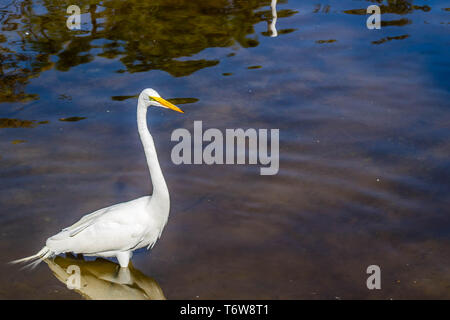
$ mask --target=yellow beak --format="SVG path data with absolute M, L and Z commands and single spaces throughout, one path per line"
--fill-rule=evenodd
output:
M 182 110 L 173 104 L 164 99 L 160 97 L 149 97 L 151 98 L 158 102 L 162 105 L 168 108 L 178 112 L 185 113 Z

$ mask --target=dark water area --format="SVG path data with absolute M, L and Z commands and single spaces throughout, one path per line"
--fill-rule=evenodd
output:
M 181 0 L 123 1 L 6 1 L 0 1 L 0 253 L 0 299 L 158 298 L 177 299 L 450 299 L 450 112 L 449 5 L 448 1 L 277 1 L 275 22 L 270 1 Z M 92 292 L 69 291 L 60 272 L 75 259 L 59 257 L 28 272 L 6 262 L 38 252 L 48 237 L 96 209 L 150 194 L 151 185 L 136 125 L 136 97 L 143 88 L 151 87 L 186 111 L 183 115 L 157 108 L 149 111 L 148 120 L 171 196 L 171 215 L 161 238 L 151 252 L 136 252 L 130 276 L 140 284 L 131 287 L 105 284 L 118 267 L 107 261 L 77 261 Z M 258 165 L 175 165 L 171 160 L 171 132 L 179 127 L 192 131 L 195 120 L 202 120 L 204 128 L 255 128 L 280 129 L 280 167 L 277 175 L 260 176 Z M 66 7 L 76 3 L 81 9 L 81 30 L 68 30 Z M 375 4 L 381 7 L 381 30 L 368 30 L 366 7 Z M 381 269 L 381 290 L 367 290 L 367 266 L 378 265 Z

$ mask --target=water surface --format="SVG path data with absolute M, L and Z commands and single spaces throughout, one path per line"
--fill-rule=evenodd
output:
M 172 207 L 169 222 L 161 239 L 151 252 L 138 252 L 133 259 L 135 273 L 166 299 L 367 299 L 450 298 L 450 236 L 449 227 L 450 155 L 449 6 L 446 1 L 277 1 L 275 25 L 270 1 L 186 1 L 175 0 L 129 1 L 77 1 L 82 11 L 82 29 L 76 32 L 66 29 L 66 8 L 72 1 L 0 1 L 0 252 L 0 298 L 81 299 L 95 296 L 69 290 L 53 270 L 69 263 L 61 258 L 48 265 L 44 263 L 30 273 L 5 263 L 38 251 L 50 235 L 96 209 L 151 193 L 151 185 L 136 128 L 136 94 L 151 86 L 185 110 L 184 116 L 163 110 L 150 110 L 148 119 L 171 195 Z M 276 176 L 259 176 L 259 165 L 174 165 L 170 160 L 172 130 L 180 127 L 193 131 L 193 121 L 202 119 L 204 128 L 276 128 L 280 130 L 280 170 Z M 383 289 L 370 291 L 366 286 L 366 267 L 373 264 L 381 266 Z M 372 4 L 381 5 L 382 29 L 367 30 L 365 9 Z M 109 262 L 91 262 L 89 276 L 117 272 Z M 111 293 L 112 299 L 129 289 L 120 284 Z M 136 297 L 154 297 L 140 290 L 131 292 Z

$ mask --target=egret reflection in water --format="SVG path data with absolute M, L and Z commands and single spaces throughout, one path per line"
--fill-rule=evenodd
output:
M 130 262 L 129 268 L 122 268 L 117 264 L 113 262 L 102 258 L 98 258 L 93 261 L 89 261 L 82 258 L 78 259 L 71 255 L 64 257 L 58 256 L 54 259 L 46 259 L 45 261 L 52 272 L 57 279 L 66 285 L 70 281 L 69 277 L 73 276 L 74 272 L 68 272 L 69 266 L 78 266 L 80 273 L 80 277 L 79 288 L 73 289 L 83 297 L 87 299 L 98 300 L 119 300 L 123 299 L 130 300 L 166 300 L 163 292 L 158 283 L 152 278 L 144 274 L 133 266 Z
M 270 28 L 271 32 L 272 32 L 271 37 L 277 37 L 278 35 L 276 27 L 277 15 L 277 10 L 276 8 L 277 0 L 272 0 L 271 3 L 272 16 L 272 20 L 270 24 Z
M 79 221 L 47 239 L 46 244 L 39 252 L 31 256 L 13 261 L 12 263 L 30 263 L 31 266 L 35 266 L 43 260 L 62 253 L 72 252 L 91 256 L 110 257 L 116 257 L 121 267 L 127 268 L 134 251 L 141 248 L 152 248 L 161 235 L 168 219 L 170 208 L 169 192 L 159 163 L 153 138 L 148 129 L 146 116 L 148 108 L 152 106 L 168 109 L 183 113 L 181 109 L 164 99 L 153 89 L 147 88 L 139 95 L 137 107 L 137 123 L 139 135 L 143 146 L 153 186 L 153 196 L 146 196 L 100 209 L 92 213 L 83 216 Z

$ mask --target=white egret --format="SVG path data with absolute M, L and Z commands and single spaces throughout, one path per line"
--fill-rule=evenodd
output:
M 45 262 L 58 280 L 77 292 L 85 298 L 95 300 L 166 300 L 161 288 L 157 282 L 152 278 L 147 276 L 137 269 L 130 263 L 128 268 L 121 268 L 116 263 L 102 258 L 98 258 L 94 261 L 87 261 L 68 256 L 68 257 L 57 256 L 55 259 L 46 259 Z M 78 272 L 79 278 L 73 277 L 74 272 Z
M 30 265 L 34 266 L 46 259 L 62 253 L 71 252 L 88 256 L 116 257 L 121 267 L 127 267 L 132 256 L 134 250 L 145 247 L 149 248 L 153 246 L 159 238 L 167 222 L 170 209 L 170 201 L 168 189 L 159 164 L 153 139 L 148 129 L 146 117 L 148 107 L 153 106 L 166 108 L 184 113 L 181 109 L 164 99 L 153 89 L 148 88 L 142 91 L 138 98 L 137 111 L 137 126 L 147 161 L 153 186 L 153 196 L 145 196 L 137 199 L 107 207 L 86 215 L 74 224 L 64 229 L 57 234 L 47 239 L 46 244 L 36 255 L 13 261 L 12 263 L 29 262 L 33 261 Z

